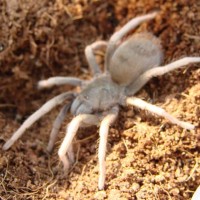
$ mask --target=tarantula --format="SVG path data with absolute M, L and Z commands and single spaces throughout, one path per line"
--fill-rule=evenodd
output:
M 196 127 L 188 122 L 183 122 L 172 116 L 160 107 L 153 105 L 133 96 L 137 92 L 154 76 L 159 76 L 188 64 L 193 63 L 200 62 L 200 57 L 185 57 L 169 64 L 164 66 L 160 66 L 163 59 L 163 54 L 159 39 L 149 33 L 139 33 L 129 37 L 125 41 L 125 36 L 132 30 L 141 23 L 154 18 L 157 13 L 153 13 L 133 18 L 118 31 L 113 34 L 108 42 L 102 41 L 95 42 L 85 48 L 85 55 L 93 75 L 93 79 L 89 81 L 82 80 L 72 77 L 53 77 L 46 80 L 39 81 L 38 86 L 41 88 L 51 87 L 55 85 L 69 84 L 74 86 L 78 86 L 82 89 L 79 93 L 71 92 L 65 92 L 53 98 L 47 102 L 38 110 L 30 116 L 4 145 L 3 148 L 5 150 L 9 149 L 18 138 L 36 121 L 55 107 L 67 100 L 70 101 L 61 110 L 53 125 L 47 150 L 52 151 L 57 134 L 66 113 L 70 110 L 74 117 L 67 127 L 66 134 L 58 152 L 59 157 L 63 164 L 65 170 L 68 170 L 70 165 L 74 160 L 72 144 L 73 139 L 79 127 L 95 125 L 101 124 L 99 129 L 100 138 L 98 154 L 99 164 L 99 176 L 98 187 L 100 190 L 104 189 L 105 182 L 106 166 L 105 162 L 106 148 L 109 128 L 117 118 L 120 106 L 132 105 L 149 111 L 160 116 L 164 117 L 173 123 L 190 130 Z M 102 73 L 95 59 L 95 51 L 106 46 L 105 65 L 105 71 Z

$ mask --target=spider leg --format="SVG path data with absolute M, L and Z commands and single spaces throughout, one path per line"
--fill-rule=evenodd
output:
M 99 163 L 99 177 L 98 186 L 99 190 L 103 190 L 105 182 L 106 170 L 106 164 L 105 159 L 106 151 L 107 139 L 110 125 L 115 121 L 118 115 L 119 107 L 113 107 L 109 113 L 103 119 L 100 125 L 100 140 L 98 153 Z
M 161 66 L 150 69 L 145 72 L 135 81 L 128 86 L 126 90 L 126 95 L 128 96 L 133 95 L 138 91 L 153 77 L 159 76 L 169 72 L 171 71 L 179 68 L 189 64 L 192 63 L 196 63 L 200 62 L 200 57 L 185 57 L 183 58 L 171 63 L 164 66 Z
M 75 94 L 71 92 L 65 92 L 53 98 L 45 103 L 41 108 L 36 111 L 27 119 L 24 122 L 21 126 L 12 136 L 3 146 L 3 150 L 6 150 L 10 148 L 13 144 L 30 126 L 44 115 L 50 111 L 56 106 L 62 103 L 67 99 L 71 99 L 74 98 Z
M 115 50 L 118 45 L 120 40 L 130 31 L 137 27 L 141 23 L 154 18 L 157 14 L 157 12 L 155 12 L 145 15 L 136 17 L 131 20 L 126 24 L 118 31 L 113 34 L 110 39 L 108 45 L 106 52 L 106 57 L 105 62 L 106 68 L 108 71 L 109 66 L 109 62 L 111 58 L 114 53 Z
M 171 123 L 176 124 L 181 127 L 186 129 L 191 130 L 195 128 L 195 126 L 187 122 L 181 121 L 174 117 L 168 113 L 163 109 L 159 107 L 146 102 L 138 98 L 134 97 L 129 97 L 126 99 L 126 103 L 144 110 L 147 110 L 152 113 L 156 114 L 165 118 L 169 120 Z
M 200 185 L 199 185 L 195 192 L 194 192 L 191 200 L 198 200 L 200 195 Z
M 53 86 L 58 85 L 56 86 L 68 84 L 74 86 L 79 86 L 83 85 L 84 82 L 85 81 L 78 78 L 72 77 L 62 77 L 56 76 L 58 77 L 52 77 L 45 80 L 42 80 L 38 82 L 38 89 L 49 88 Z
M 53 126 L 52 130 L 50 134 L 50 137 L 49 142 L 47 147 L 47 151 L 50 152 L 52 152 L 55 142 L 57 136 L 62 123 L 63 122 L 67 112 L 68 112 L 69 109 L 71 105 L 71 103 L 68 104 L 63 107 L 58 115 L 55 120 Z M 73 146 L 74 145 L 70 145 L 69 149 L 67 153 L 71 164 L 72 163 L 73 163 L 75 159 L 74 157 Z
M 85 49 L 85 55 L 89 65 L 90 69 L 92 72 L 93 76 L 97 74 L 101 73 L 101 71 L 96 61 L 96 59 L 94 53 L 95 50 L 100 49 L 104 47 L 107 47 L 107 42 L 103 41 L 99 41 L 92 43 L 93 44 L 87 46 Z
M 66 132 L 66 134 L 62 143 L 61 144 L 60 149 L 59 147 L 58 153 L 59 157 L 62 162 L 64 166 L 64 170 L 66 170 L 66 172 L 69 168 L 69 163 L 68 159 L 66 155 L 70 150 L 71 144 L 72 146 L 72 141 L 74 137 L 78 130 L 78 128 L 82 125 L 86 125 L 84 124 L 91 125 L 96 124 L 99 122 L 99 118 L 97 116 L 90 114 L 81 114 L 73 118 L 73 119 L 68 125 Z
M 72 164 L 75 162 L 75 158 L 73 145 L 72 143 L 69 147 L 68 152 L 67 150 L 67 154 L 69 161 L 69 163 Z
M 135 28 L 143 22 L 144 22 L 151 19 L 155 18 L 155 16 L 156 16 L 158 12 L 155 12 L 141 16 L 136 17 L 131 20 L 127 23 L 118 31 L 114 33 L 111 37 L 109 42 L 116 42 L 123 38 L 127 33 Z
M 50 136 L 49 142 L 47 147 L 47 151 L 50 152 L 52 151 L 54 146 L 55 142 L 57 136 L 62 123 L 63 122 L 67 112 L 68 112 L 69 109 L 71 105 L 71 103 L 69 103 L 63 107 L 58 115 L 55 120 L 53 124 L 53 127 L 51 131 Z

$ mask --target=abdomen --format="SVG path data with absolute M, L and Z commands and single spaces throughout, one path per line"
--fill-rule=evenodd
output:
M 149 33 L 140 33 L 134 35 L 128 39 L 120 45 L 119 46 L 114 53 L 111 59 L 109 69 L 112 79 L 119 84 L 124 85 L 128 85 L 144 72 L 149 69 L 157 66 L 161 64 L 163 57 L 162 49 L 160 44 L 160 40 L 151 34 Z

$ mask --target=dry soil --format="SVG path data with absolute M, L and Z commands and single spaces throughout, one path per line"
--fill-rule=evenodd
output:
M 55 109 L 36 123 L 6 152 L 1 149 L 4 143 L 29 115 L 36 110 L 49 99 L 65 90 L 77 90 L 69 86 L 55 87 L 51 89 L 38 91 L 36 85 L 39 80 L 58 75 L 67 76 L 73 76 L 89 80 L 91 76 L 84 54 L 84 48 L 89 44 L 97 40 L 108 40 L 112 34 L 132 18 L 141 15 L 157 10 L 159 14 L 155 19 L 142 24 L 134 32 L 150 31 L 161 39 L 165 55 L 164 64 L 168 63 L 185 56 L 200 56 L 200 0 L 194 0 L 101 0 L 41 0 L 0 0 L 0 147 L 0 199 L 5 200 L 29 200 L 53 199 L 62 200 L 90 200 L 94 199 L 125 200 L 143 199 L 150 200 L 189 200 L 200 182 L 200 64 L 192 64 L 163 76 L 151 80 L 136 96 L 163 108 L 178 118 L 192 123 L 196 126 L 196 130 L 188 131 L 170 123 L 166 120 L 146 112 L 131 107 L 121 108 L 120 115 L 115 125 L 111 128 L 108 140 L 106 183 L 104 191 L 98 191 L 97 187 L 98 175 L 98 160 L 97 156 L 98 138 L 98 129 L 94 127 L 80 130 L 74 143 L 76 152 L 76 162 L 72 167 L 68 175 L 64 173 L 57 155 L 57 150 L 64 136 L 66 124 L 72 119 L 71 114 L 67 115 L 60 132 L 59 138 L 52 154 L 47 153 L 46 148 L 53 121 L 58 113 L 60 107 Z M 97 52 L 97 59 L 102 65 L 104 58 L 104 52 Z

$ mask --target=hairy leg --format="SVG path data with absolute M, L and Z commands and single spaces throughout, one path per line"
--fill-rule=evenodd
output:
M 78 128 L 82 125 L 86 125 L 84 124 L 91 125 L 96 124 L 99 122 L 99 118 L 97 116 L 90 114 L 81 114 L 73 118 L 73 119 L 68 125 L 66 132 L 66 134 L 64 138 L 63 142 L 62 142 L 58 152 L 59 157 L 62 162 L 64 166 L 64 170 L 66 170 L 66 172 L 69 168 L 69 163 L 68 159 L 66 155 L 69 150 L 71 145 L 72 145 L 72 141 L 78 130 Z
M 59 95 L 46 102 L 42 107 L 35 112 L 27 119 L 24 122 L 21 126 L 3 146 L 3 150 L 6 150 L 10 148 L 13 144 L 30 126 L 44 115 L 50 111 L 56 106 L 64 102 L 65 100 L 74 98 L 75 94 L 71 92 L 67 92 Z
M 107 42 L 103 41 L 99 41 L 92 43 L 93 44 L 87 46 L 85 49 L 85 55 L 89 65 L 91 71 L 93 75 L 93 76 L 97 74 L 101 73 L 101 71 L 96 61 L 94 53 L 95 50 L 100 49 L 104 47 L 107 47 Z
M 47 149 L 48 152 L 52 152 L 55 142 L 57 136 L 62 123 L 63 122 L 67 112 L 68 112 L 71 105 L 71 103 L 70 103 L 66 105 L 61 109 L 61 110 L 59 114 L 55 120 L 53 126 L 52 130 L 50 134 L 50 137 Z M 70 145 L 69 149 L 67 153 L 71 164 L 72 163 L 73 163 L 75 159 L 74 158 L 73 145 Z
M 106 68 L 108 71 L 109 66 L 109 62 L 115 50 L 118 45 L 120 40 L 130 31 L 137 27 L 141 23 L 154 18 L 157 14 L 157 12 L 155 12 L 145 15 L 136 17 L 131 20 L 126 24 L 118 31 L 113 34 L 110 39 L 108 45 L 106 53 Z
M 50 136 L 49 142 L 47 147 L 47 151 L 50 152 L 52 151 L 55 143 L 56 138 L 62 123 L 66 115 L 66 114 L 69 110 L 71 103 L 68 104 L 63 107 L 58 115 L 55 120 L 53 124 L 53 127 L 51 131 Z
M 72 143 L 69 147 L 68 152 L 67 150 L 67 154 L 69 161 L 69 163 L 72 164 L 75 162 L 75 158 L 73 145 Z
M 165 118 L 169 120 L 171 123 L 176 124 L 181 127 L 186 129 L 191 130 L 195 128 L 195 126 L 187 122 L 181 121 L 174 117 L 168 113 L 163 109 L 159 107 L 146 102 L 138 98 L 134 97 L 129 97 L 126 99 L 126 103 L 130 105 L 132 105 L 144 110 L 147 110 L 152 113 L 156 114 Z
M 106 163 L 105 159 L 106 151 L 107 139 L 110 125 L 115 121 L 118 115 L 119 108 L 117 107 L 113 107 L 109 113 L 103 119 L 100 126 L 100 140 L 98 153 L 99 163 L 99 177 L 98 186 L 99 190 L 103 190 L 104 188 L 106 172 Z
M 169 72 L 171 71 L 179 68 L 189 64 L 192 63 L 196 63 L 200 62 L 200 57 L 186 57 L 184 58 L 183 58 L 171 63 L 164 66 L 161 66 L 150 69 L 145 72 L 137 79 L 131 84 L 127 87 L 126 91 L 126 95 L 129 96 L 133 95 L 138 91 L 153 77 L 159 76 Z
M 38 89 L 49 88 L 56 85 L 58 86 L 59 85 L 63 85 L 68 84 L 74 86 L 79 86 L 83 85 L 84 82 L 85 81 L 78 78 L 72 77 L 61 77 L 57 76 L 59 77 L 52 77 L 45 80 L 42 80 L 38 82 Z
M 200 194 L 200 184 L 194 193 L 191 200 L 199 200 Z

